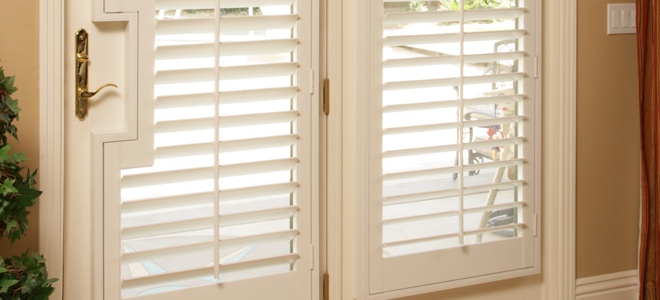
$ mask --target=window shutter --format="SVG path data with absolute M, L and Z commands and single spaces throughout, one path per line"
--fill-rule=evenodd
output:
M 277 296 L 271 299 L 309 299 L 311 286 L 312 201 L 311 140 L 312 117 L 310 73 L 312 69 L 311 56 L 311 5 L 308 1 L 286 0 L 155 0 L 155 103 L 154 120 L 155 162 L 153 166 L 121 170 L 121 293 L 123 298 L 158 299 L 179 299 L 181 289 L 187 295 L 199 294 L 209 299 L 254 295 Z
M 371 0 L 370 36 L 381 38 L 381 46 L 370 49 L 370 125 L 370 205 L 369 218 L 369 294 L 381 298 L 425 292 L 535 273 L 539 270 L 539 238 L 536 232 L 536 219 L 539 202 L 540 117 L 539 80 L 536 75 L 539 28 L 536 17 L 541 7 L 538 1 L 499 0 L 495 1 L 463 0 L 421 1 Z

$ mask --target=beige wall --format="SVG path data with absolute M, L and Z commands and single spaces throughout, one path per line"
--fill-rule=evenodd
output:
M 39 8 L 38 1 L 32 0 L 28 1 L 0 0 L 0 19 L 3 23 L 0 27 L 0 65 L 4 67 L 5 75 L 16 75 L 15 85 L 19 90 L 11 96 L 19 100 L 19 106 L 22 110 L 19 114 L 20 121 L 16 123 L 18 130 L 18 135 L 20 142 L 13 146 L 13 150 L 24 152 L 29 161 L 24 165 L 31 170 L 37 169 L 39 162 L 39 125 L 38 70 L 39 66 L 38 45 L 39 34 L 38 27 Z M 27 236 L 10 247 L 6 241 L 0 241 L 0 256 L 4 257 L 24 252 L 29 248 L 32 252 L 38 249 L 38 210 L 33 210 L 29 217 L 29 232 Z
M 636 35 L 606 35 L 606 3 L 635 3 L 631 0 L 578 0 L 578 43 L 577 140 L 577 278 L 637 269 L 640 183 L 639 178 L 639 122 L 638 112 Z

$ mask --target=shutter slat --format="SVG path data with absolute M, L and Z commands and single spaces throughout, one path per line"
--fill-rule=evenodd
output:
M 456 11 L 436 11 L 432 12 L 418 12 L 386 13 L 382 24 L 402 24 L 425 23 L 437 23 L 460 22 L 460 12 Z M 464 17 L 464 21 L 474 21 L 500 19 L 514 19 L 520 17 L 527 10 L 523 8 L 511 8 L 507 9 L 489 9 L 469 10 L 465 11 Z
M 285 194 L 289 194 L 293 193 L 298 186 L 298 182 L 289 182 L 285 183 L 251 187 L 232 189 L 220 190 L 220 194 L 219 198 L 221 202 L 226 201 L 230 201 L 260 197 Z
M 388 219 L 383 219 L 383 225 L 393 225 L 432 220 L 432 219 L 439 218 L 454 216 L 458 216 L 460 212 L 456 210 L 451 210 L 453 211 L 448 211 L 436 213 L 419 215 L 410 216 Z M 473 208 L 466 208 L 463 210 L 464 214 L 475 213 L 488 212 L 501 209 L 521 207 L 526 203 L 524 202 L 512 202 L 514 203 L 496 204 L 489 206 Z
M 502 167 L 507 167 L 520 166 L 527 162 L 525 159 L 517 159 L 513 160 L 495 161 L 489 162 L 485 162 L 477 164 L 469 164 L 463 166 L 464 171 L 474 171 L 486 169 L 492 169 Z
M 383 39 L 383 45 L 387 47 L 416 45 L 446 43 L 459 43 L 460 35 L 456 33 L 451 33 L 449 34 L 434 34 L 412 35 L 388 36 Z M 467 42 L 490 41 L 497 41 L 518 39 L 526 33 L 526 30 L 503 30 L 503 31 L 469 32 L 464 34 L 464 41 Z
M 459 149 L 458 145 L 452 144 L 454 145 L 448 145 L 429 147 L 420 148 L 404 149 L 400 150 L 384 151 L 382 154 L 383 158 L 391 158 L 407 156 L 420 155 L 437 153 L 455 151 Z
M 387 206 L 401 204 L 417 202 L 435 199 L 439 199 L 458 195 L 458 190 L 446 190 L 429 192 L 421 193 L 415 193 L 404 195 L 400 195 L 388 197 L 383 197 L 383 206 Z
M 298 86 L 291 86 L 289 87 L 261 89 L 244 90 L 220 92 L 220 104 L 243 103 L 282 99 L 292 99 L 298 91 Z
M 522 122 L 526 120 L 526 116 L 516 116 L 514 117 L 502 117 L 482 119 L 480 120 L 466 121 L 463 123 L 465 128 L 474 127 L 485 127 L 498 125 L 505 124 L 509 124 Z
M 417 57 L 402 59 L 391 59 L 383 61 L 383 67 L 386 68 L 411 67 L 441 65 L 458 64 L 460 63 L 460 56 L 438 56 L 436 57 Z M 518 60 L 523 58 L 526 53 L 522 51 L 516 52 L 508 52 L 484 54 L 464 55 L 464 64 L 472 64 L 486 62 L 509 60 Z
M 249 7 L 270 6 L 279 6 L 286 5 L 288 6 L 293 5 L 293 0 L 224 0 L 220 1 L 220 8 L 238 8 Z
M 215 21 L 213 18 L 183 18 L 181 19 L 168 19 L 158 20 L 156 24 L 156 36 L 165 35 L 176 35 L 199 34 L 213 34 Z
M 296 111 L 283 111 L 285 112 L 265 113 L 245 115 L 227 116 L 220 117 L 220 128 L 225 128 L 241 126 L 268 124 L 292 122 L 299 113 Z M 180 120 L 159 122 L 156 125 L 155 134 L 189 131 L 214 129 L 213 118 L 199 118 L 201 119 Z
M 287 207 L 277 208 L 272 209 L 253 211 L 242 213 L 223 215 L 220 216 L 220 227 L 232 226 L 276 220 L 285 219 L 292 217 L 299 209 L 297 206 L 291 206 Z
M 213 218 L 202 218 L 196 219 L 170 222 L 141 226 L 122 228 L 121 235 L 123 240 L 149 237 L 170 234 L 202 230 L 213 228 Z
M 516 95 L 506 95 L 489 97 L 485 97 L 468 99 L 464 100 L 464 106 L 475 106 L 484 105 L 499 104 L 503 104 L 523 101 L 527 96 L 523 94 L 518 94 Z
M 158 46 L 156 50 L 155 57 L 156 62 L 157 61 L 163 60 L 180 59 L 209 58 L 213 58 L 214 52 L 214 45 L 209 43 L 204 43 L 200 44 L 180 45 L 174 45 Z
M 184 256 L 191 257 L 206 252 L 213 251 L 213 242 L 207 242 L 205 243 L 201 243 L 164 248 L 146 251 L 132 252 L 124 253 L 121 258 L 121 261 L 123 265 L 161 259 L 177 256 Z
M 293 98 L 298 90 L 297 86 L 290 86 L 292 87 L 270 88 L 221 92 L 219 97 L 220 104 L 244 103 L 284 99 L 289 99 Z M 156 105 L 156 109 L 181 108 L 187 107 L 206 106 L 213 105 L 213 94 L 208 93 L 204 94 L 190 94 L 170 96 L 162 96 L 157 98 Z
M 238 151 L 245 151 L 278 147 L 292 146 L 298 138 L 298 135 L 290 134 L 291 135 L 274 136 L 259 138 L 237 140 L 227 141 L 221 141 L 219 149 L 220 153 L 224 153 Z
M 213 118 L 201 118 L 199 119 L 191 119 L 185 120 L 167 121 L 157 122 L 155 126 L 155 133 L 157 134 L 179 132 L 189 131 L 204 130 L 212 129 L 214 125 L 214 121 Z
M 201 94 L 190 94 L 167 96 L 161 96 L 157 97 L 155 104 L 155 108 L 158 109 L 184 108 L 188 107 L 209 106 L 213 105 L 214 95 L 210 93 L 205 93 Z
M 122 176 L 122 186 L 126 188 L 140 187 L 152 185 L 158 185 L 189 181 L 204 180 L 213 178 L 213 167 L 202 167 L 204 168 L 182 169 L 178 170 L 164 171 Z M 280 171 L 287 171 L 293 169 L 298 162 L 296 157 L 284 159 L 226 165 L 220 165 L 219 177 L 237 176 L 262 173 Z
M 201 68 L 197 69 L 170 70 L 158 71 L 155 76 L 155 85 L 174 84 L 188 83 L 203 82 L 212 82 L 214 79 L 214 70 L 211 68 Z
M 296 134 L 289 135 L 275 136 L 259 138 L 225 141 L 221 141 L 219 149 L 221 153 L 250 150 L 289 146 L 293 145 L 298 138 Z M 213 143 L 203 143 L 199 144 L 183 145 L 178 146 L 162 147 L 157 148 L 155 156 L 156 159 L 176 158 L 191 156 L 212 154 L 214 150 Z
M 427 88 L 442 87 L 459 86 L 460 82 L 459 78 L 446 78 L 444 79 L 437 79 L 421 80 L 407 81 L 387 82 L 383 84 L 383 91 L 407 90 L 410 89 L 420 89 Z
M 213 179 L 213 167 L 203 167 L 205 168 L 181 169 L 182 170 L 167 171 L 130 175 L 124 175 L 121 181 L 123 188 L 130 188 L 147 186 L 152 185 L 170 184 L 175 183 L 189 181 Z
M 411 193 L 387 197 L 383 197 L 383 206 L 388 206 L 393 205 L 410 203 L 430 200 L 458 196 L 458 191 L 454 189 L 449 190 L 444 190 L 419 193 Z M 523 180 L 516 181 L 513 181 L 495 184 L 490 184 L 464 188 L 464 195 L 471 195 L 483 193 L 492 190 L 507 190 L 516 187 L 521 187 L 526 182 Z
M 470 230 L 463 231 L 466 236 L 470 236 L 475 235 L 488 233 L 492 232 L 496 232 L 509 229 L 521 229 L 528 226 L 526 222 L 518 222 L 520 223 L 516 223 L 507 225 L 488 227 L 480 229 Z
M 199 193 L 153 198 L 140 200 L 124 201 L 121 206 L 122 213 L 131 213 L 180 207 L 204 204 L 211 204 L 213 201 L 213 192 L 207 192 L 205 193 Z
M 385 173 L 383 175 L 383 181 L 391 180 L 412 179 L 410 178 L 439 175 L 459 172 L 461 170 L 457 165 L 452 167 L 448 167 L 428 169 L 415 170 L 399 172 Z M 474 171 L 486 169 L 492 169 L 502 167 L 508 167 L 519 166 L 525 163 L 525 159 L 518 159 L 514 160 L 497 161 L 475 164 L 463 165 L 463 171 Z
M 460 39 L 460 35 L 455 33 L 451 33 L 447 34 L 428 34 L 412 35 L 388 36 L 383 39 L 383 46 L 385 47 L 404 46 L 426 44 L 451 43 L 457 43 Z
M 139 262 L 162 259 L 180 256 L 189 257 L 213 250 L 213 242 L 201 243 L 171 247 L 145 251 L 124 253 L 121 260 L 123 264 L 139 263 Z M 298 230 L 283 231 L 254 235 L 233 238 L 220 241 L 221 247 L 239 247 L 248 246 L 252 243 L 259 242 L 266 242 L 289 241 L 293 239 L 299 232 Z
M 502 74 L 490 75 L 474 76 L 464 77 L 464 85 L 473 85 L 486 83 L 490 83 L 510 81 L 517 81 L 521 80 L 525 77 L 526 73 L 504 73 Z
M 451 129 L 455 129 L 459 127 L 459 124 L 455 122 L 450 123 L 434 124 L 402 127 L 392 128 L 387 128 L 383 129 L 383 136 L 390 135 L 404 134 L 411 133 L 415 133 L 433 131 L 446 130 Z M 496 124 L 501 124 L 500 122 Z
M 472 213 L 478 213 L 489 212 L 503 209 L 512 208 L 520 208 L 529 204 L 525 201 L 521 201 L 517 202 L 505 203 L 499 204 L 495 204 L 488 206 L 484 206 L 464 209 L 465 214 Z
M 234 247 L 241 247 L 248 246 L 256 242 L 266 242 L 289 241 L 293 240 L 299 233 L 299 230 L 286 230 L 288 231 L 283 231 L 253 235 L 220 240 L 220 246 L 225 248 Z
M 296 253 L 284 255 L 255 260 L 234 262 L 220 265 L 220 269 L 222 274 L 228 273 L 242 271 L 267 267 L 286 264 L 288 265 L 293 264 L 300 256 Z
M 435 241 L 445 239 L 452 238 L 456 238 L 459 236 L 458 233 L 450 233 L 452 234 L 435 235 L 426 237 L 400 240 L 388 242 L 383 242 L 383 247 L 388 247 L 408 245 L 412 244 Z M 467 230 L 463 232 L 465 236 L 470 236 L 474 235 L 500 231 L 508 229 L 522 228 L 528 225 L 524 223 L 518 223 L 507 225 L 490 227 L 481 229 L 473 230 Z
M 221 17 L 219 26 L 221 34 L 236 32 L 240 32 L 264 30 L 283 29 L 288 29 L 293 28 L 300 16 L 293 14 L 291 15 L 263 16 L 233 17 L 235 16 Z
M 261 55 L 281 53 L 291 53 L 299 43 L 298 39 L 281 39 L 279 40 L 269 40 L 261 41 L 263 40 L 240 42 L 225 42 L 220 44 L 220 56 L 250 55 Z
M 293 158 L 281 159 L 277 160 L 263 161 L 225 165 L 220 165 L 219 176 L 222 177 L 239 176 L 246 175 L 280 171 L 288 171 L 293 169 L 298 162 L 298 158 Z
M 214 0 L 188 0 L 184 1 L 178 0 L 156 0 L 156 10 L 194 9 L 210 9 L 214 8 Z M 255 7 L 271 5 L 292 5 L 293 0 L 224 0 L 220 2 L 220 8 L 234 8 Z
M 298 63 L 293 62 L 289 63 L 281 63 L 265 64 L 230 67 L 221 67 L 219 75 L 221 80 L 232 80 L 254 78 L 259 78 L 281 76 L 291 76 L 298 67 Z M 213 81 L 214 76 L 214 72 L 213 68 L 200 68 L 198 69 L 166 70 L 157 72 L 155 81 L 157 85 L 166 84 L 175 84 Z
M 520 137 L 516 138 L 509 138 L 489 140 L 464 143 L 464 149 L 481 149 L 493 147 L 507 146 L 521 144 L 525 141 L 525 137 Z
M 260 78 L 282 76 L 291 76 L 298 67 L 298 63 L 291 62 L 289 63 L 282 63 L 264 64 L 240 66 L 228 67 L 221 67 L 219 73 L 220 80 L 232 80 L 254 78 Z
M 201 268 L 191 270 L 154 275 L 122 280 L 122 289 L 144 288 L 152 285 L 174 283 L 179 281 L 195 279 L 212 276 L 214 270 L 213 266 L 209 267 Z M 289 264 L 293 263 L 300 257 L 297 253 L 277 256 L 262 259 L 232 263 L 220 266 L 221 270 L 221 274 L 227 274 L 233 272 L 243 271 L 277 265 Z
M 426 110 L 448 108 L 457 108 L 459 103 L 457 100 L 452 100 L 450 101 L 429 102 L 421 103 L 404 104 L 396 105 L 389 105 L 383 107 L 383 113 L 405 112 L 409 111 Z
M 132 213 L 189 206 L 204 204 L 211 204 L 213 200 L 213 192 L 205 192 L 203 193 L 197 193 L 180 195 L 165 197 L 158 197 L 136 200 L 126 201 L 122 202 L 122 213 Z M 274 195 L 291 194 L 298 186 L 298 182 L 289 182 L 284 183 L 233 189 L 220 190 L 220 202 L 254 198 Z
M 465 187 L 464 190 L 466 195 L 470 195 L 488 192 L 492 190 L 505 190 L 512 189 L 516 187 L 521 187 L 525 184 L 525 180 L 517 180 L 515 181 L 510 181 L 498 183 L 478 185 L 479 186 Z
M 291 122 L 299 115 L 298 111 L 293 110 L 291 111 L 278 112 L 270 113 L 252 114 L 246 115 L 226 116 L 220 117 L 220 128 L 224 128 L 240 126 L 257 125 L 263 124 L 286 123 Z
M 459 172 L 461 170 L 456 166 L 454 167 L 449 167 L 429 169 L 400 172 L 387 173 L 383 175 L 383 180 L 393 180 L 408 179 L 417 177 L 421 177 L 439 175 Z
M 121 233 L 123 239 L 133 239 L 165 235 L 192 231 L 212 229 L 214 222 L 213 217 L 202 218 L 187 220 L 154 224 L 123 228 Z M 221 215 L 219 223 L 221 227 L 231 226 L 275 220 L 288 218 L 294 215 L 298 210 L 297 206 L 286 207 L 240 213 L 234 214 Z

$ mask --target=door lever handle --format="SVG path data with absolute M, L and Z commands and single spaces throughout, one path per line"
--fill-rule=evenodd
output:
M 85 29 L 81 28 L 76 31 L 76 91 L 75 113 L 78 119 L 82 121 L 87 117 L 89 108 L 89 99 L 94 96 L 103 89 L 111 86 L 117 88 L 117 84 L 106 84 L 102 86 L 95 91 L 91 92 L 88 89 L 88 66 L 89 62 L 88 45 L 88 34 Z
M 112 86 L 113 87 L 117 88 L 119 87 L 115 84 L 109 83 L 110 84 L 106 84 L 97 89 L 96 91 L 90 92 L 84 89 L 78 89 L 78 94 L 76 95 L 80 98 L 84 99 L 88 99 L 94 96 L 95 95 L 104 88 Z

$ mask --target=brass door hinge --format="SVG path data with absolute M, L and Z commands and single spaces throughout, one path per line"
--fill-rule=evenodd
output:
M 327 273 L 325 273 L 323 279 L 323 300 L 329 300 L 329 274 Z
M 330 102 L 329 93 L 329 79 L 325 78 L 323 82 L 323 91 L 322 95 L 323 99 L 323 110 L 326 116 L 329 115 L 330 109 L 330 105 L 329 100 Z

